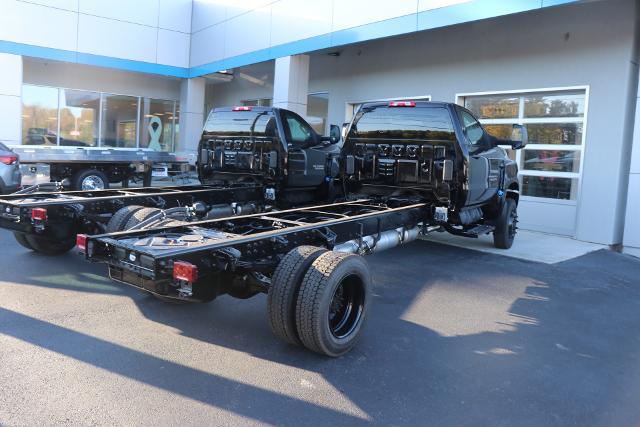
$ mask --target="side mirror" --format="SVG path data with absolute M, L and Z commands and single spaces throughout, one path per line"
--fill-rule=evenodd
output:
M 331 144 L 335 144 L 340 141 L 341 137 L 341 130 L 339 126 L 335 125 L 330 125 L 329 140 Z
M 514 150 L 521 149 L 527 145 L 528 141 L 528 135 L 526 127 L 522 125 L 518 124 L 513 124 L 512 132 L 510 140 L 510 144 Z

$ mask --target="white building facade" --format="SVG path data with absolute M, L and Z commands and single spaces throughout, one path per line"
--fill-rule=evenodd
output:
M 240 0 L 141 0 L 137 2 L 85 0 L 0 0 L 0 141 L 15 144 L 85 145 L 130 148 L 140 147 L 183 152 L 194 152 L 205 116 L 213 107 L 233 105 L 275 105 L 303 114 L 319 132 L 349 120 L 358 104 L 371 100 L 422 99 L 457 102 L 473 110 L 490 131 L 498 134 L 514 123 L 527 125 L 530 141 L 526 149 L 511 154 L 519 162 L 521 189 L 520 215 L 522 228 L 564 235 L 586 241 L 624 247 L 629 253 L 640 254 L 640 121 L 638 82 L 638 8 L 633 0 L 570 1 L 566 0 L 368 0 Z

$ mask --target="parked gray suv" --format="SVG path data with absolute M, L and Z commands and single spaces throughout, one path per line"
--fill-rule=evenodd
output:
M 5 194 L 17 191 L 21 185 L 21 175 L 18 155 L 12 151 L 7 146 L 0 142 L 0 194 Z

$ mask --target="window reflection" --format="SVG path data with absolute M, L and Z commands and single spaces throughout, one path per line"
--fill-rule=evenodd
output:
M 578 172 L 580 163 L 580 151 L 554 150 L 525 150 L 521 167 L 524 170 L 531 170 L 557 172 Z
M 103 97 L 102 120 L 102 133 L 101 138 L 102 146 L 125 148 L 136 148 L 136 124 L 138 112 L 138 98 L 129 96 L 117 95 L 109 95 L 105 94 Z
M 54 88 L 26 85 L 24 84 L 22 94 L 22 140 L 24 145 L 57 145 L 58 118 L 58 89 Z
M 528 133 L 529 144 L 547 144 L 570 145 L 580 145 L 582 142 L 582 123 L 562 123 L 560 124 L 555 123 L 551 124 L 530 124 L 526 125 Z
M 580 161 L 582 154 L 582 145 L 586 94 L 584 90 L 558 90 L 560 91 L 513 94 L 469 96 L 464 98 L 464 105 L 480 117 L 487 132 L 501 139 L 509 139 L 511 135 L 512 123 L 524 124 L 528 132 L 528 149 L 508 152 L 511 159 L 517 159 L 522 177 L 522 194 L 528 196 L 561 199 L 576 200 L 579 179 L 565 174 L 580 174 Z M 534 171 L 545 176 L 527 176 L 528 171 Z
M 465 107 L 471 111 L 474 115 L 480 119 L 513 118 L 518 118 L 519 102 L 519 96 L 478 96 L 476 97 L 470 97 L 465 99 Z
M 577 195 L 578 180 L 573 178 L 552 177 L 544 176 L 522 176 L 522 195 L 529 196 L 568 200 L 575 200 Z
M 584 92 L 566 92 L 558 94 L 548 93 L 539 93 L 528 95 L 524 97 L 524 118 L 554 117 L 583 117 L 584 113 L 585 99 Z
M 306 117 L 307 121 L 319 135 L 324 135 L 327 131 L 329 95 L 328 93 L 317 93 L 308 95 L 307 102 L 307 115 Z
M 60 89 L 60 145 L 65 146 L 96 146 L 98 138 L 99 126 L 98 118 L 100 106 L 100 97 L 99 93 L 66 89 Z

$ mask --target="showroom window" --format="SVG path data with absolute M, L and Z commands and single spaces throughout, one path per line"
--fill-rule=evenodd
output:
M 584 145 L 584 126 L 586 118 L 587 97 L 586 88 L 581 89 L 533 91 L 518 93 L 472 95 L 461 96 L 462 104 L 476 115 L 489 133 L 501 138 L 509 138 L 513 124 L 523 124 L 527 128 L 529 141 L 525 149 L 515 151 L 508 149 L 510 157 L 518 162 L 522 195 L 539 199 L 576 201 L 579 189 Z
M 307 116 L 306 118 L 308 122 L 319 135 L 325 135 L 328 131 L 327 127 L 328 123 L 329 96 L 328 92 L 318 92 L 307 95 Z
M 147 98 L 143 98 L 141 103 L 140 138 L 140 148 L 149 148 L 160 151 L 173 151 L 173 144 L 175 132 L 175 119 L 176 115 L 175 106 L 173 101 L 158 100 Z
M 23 85 L 22 131 L 23 145 L 51 145 L 89 147 L 148 148 L 160 151 L 173 151 L 178 137 L 179 127 L 179 103 L 171 100 L 163 100 L 124 95 L 30 85 Z
M 57 145 L 58 123 L 58 89 L 54 88 L 35 86 L 28 86 L 24 85 L 22 93 L 22 100 L 23 104 L 22 113 L 22 136 L 23 144 L 28 145 Z
M 65 89 L 59 89 L 60 121 L 60 139 L 59 144 L 62 146 L 98 146 L 98 141 L 99 129 L 100 93 L 84 91 Z
M 101 146 L 124 148 L 136 148 L 138 108 L 138 98 L 134 97 L 118 95 L 103 94 L 102 109 L 101 136 Z
M 253 106 L 266 107 L 270 107 L 272 104 L 272 99 L 270 98 L 259 98 L 261 99 L 256 99 L 242 100 L 241 103 L 242 106 Z

